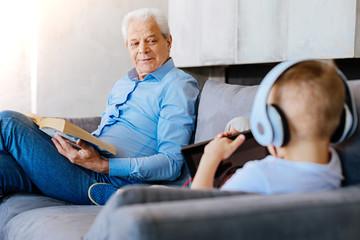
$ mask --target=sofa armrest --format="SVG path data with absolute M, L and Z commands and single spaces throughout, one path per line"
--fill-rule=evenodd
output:
M 116 208 L 113 204 L 106 205 L 85 237 L 85 239 L 133 239 L 137 240 L 188 239 L 232 239 L 236 238 L 257 240 L 264 239 L 339 239 L 358 239 L 360 235 L 360 230 L 357 225 L 360 220 L 360 186 L 353 186 L 329 191 L 306 193 L 271 195 L 262 195 L 250 194 L 197 199 L 182 201 L 156 202 L 144 204 L 138 204 L 123 206 Z M 104 210 L 108 210 L 106 215 L 101 215 Z M 116 199 L 112 198 L 111 203 Z
M 105 206 L 101 211 L 94 222 L 90 231 L 87 235 L 87 239 L 109 239 L 103 233 L 108 231 L 105 230 L 110 223 L 109 217 L 118 209 L 125 208 L 129 206 L 150 206 L 153 204 L 158 204 L 172 202 L 191 202 L 198 199 L 208 199 L 228 197 L 242 195 L 257 195 L 243 192 L 229 191 L 221 191 L 217 189 L 201 190 L 195 190 L 185 189 L 178 187 L 169 187 L 156 185 L 154 186 L 129 186 L 119 189 L 109 200 Z
M 245 195 L 249 195 L 250 193 L 243 192 L 237 191 L 221 191 L 217 189 L 192 190 L 179 187 L 169 187 L 156 185 L 154 186 L 129 186 L 119 189 L 109 201 L 107 205 L 112 205 L 113 208 L 116 208 L 127 205 L 142 204 L 160 202 L 178 201 L 208 198 L 224 197 L 228 196 Z

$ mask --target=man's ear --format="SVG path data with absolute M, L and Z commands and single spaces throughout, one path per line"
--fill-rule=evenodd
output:
M 268 145 L 267 148 L 269 152 L 272 156 L 277 157 L 278 153 L 277 155 L 277 150 L 275 146 L 273 145 Z
M 168 50 L 170 51 L 172 44 L 172 38 L 171 33 L 166 40 L 168 44 Z

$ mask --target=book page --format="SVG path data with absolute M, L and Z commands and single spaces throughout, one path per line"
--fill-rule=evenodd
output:
M 42 120 L 42 117 L 41 116 L 30 112 L 27 112 L 23 114 L 33 119 L 34 122 L 38 125 L 39 125 L 41 120 Z

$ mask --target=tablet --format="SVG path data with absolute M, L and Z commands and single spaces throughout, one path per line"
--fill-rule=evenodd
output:
M 222 186 L 225 182 L 237 169 L 242 167 L 245 163 L 251 160 L 260 160 L 266 157 L 269 153 L 266 147 L 259 144 L 255 139 L 250 131 L 244 131 L 246 132 L 236 133 L 227 137 L 231 139 L 235 139 L 239 134 L 245 134 L 245 142 L 227 159 L 221 162 L 216 172 L 214 182 L 214 187 L 218 188 L 218 187 Z M 196 172 L 202 155 L 205 147 L 211 140 L 206 141 L 184 146 L 181 150 L 184 157 L 187 168 L 192 178 L 194 177 Z

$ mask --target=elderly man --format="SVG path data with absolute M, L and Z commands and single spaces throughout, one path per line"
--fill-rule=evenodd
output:
M 113 158 L 104 158 L 95 149 L 84 142 L 78 141 L 79 149 L 75 149 L 60 136 L 52 139 L 42 132 L 30 119 L 19 113 L 6 111 L 0 113 L 0 195 L 16 192 L 40 192 L 46 195 L 78 204 L 89 204 L 88 190 L 90 186 L 105 183 L 118 188 L 126 185 L 165 180 L 173 181 L 180 176 L 183 163 L 180 147 L 188 144 L 194 127 L 195 113 L 195 104 L 198 93 L 197 82 L 190 76 L 175 67 L 173 61 L 170 57 L 170 52 L 172 40 L 166 18 L 156 9 L 141 9 L 130 13 L 123 20 L 123 35 L 133 63 L 136 67 L 130 70 L 127 75 L 116 82 L 109 96 L 107 105 L 98 128 L 93 134 L 104 141 L 116 147 L 117 156 Z

